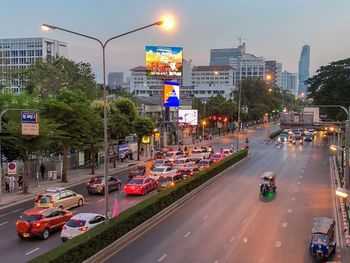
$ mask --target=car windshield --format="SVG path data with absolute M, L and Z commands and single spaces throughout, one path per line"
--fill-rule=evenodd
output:
M 104 181 L 104 178 L 96 177 L 97 178 L 93 178 L 89 181 L 91 182 L 98 183 L 100 183 Z
M 155 168 L 154 167 L 153 172 L 164 172 L 164 168 Z
M 86 222 L 86 220 L 74 219 L 69 220 L 66 224 L 67 226 L 75 228 L 84 226 Z
M 192 154 L 198 154 L 202 153 L 202 151 L 198 150 L 194 150 L 193 149 Z
M 166 153 L 167 158 L 168 157 L 171 157 L 175 154 L 173 153 Z
M 160 160 L 156 160 L 155 163 L 158 164 L 163 164 L 164 161 L 161 159 Z
M 158 181 L 161 183 L 168 182 L 172 181 L 172 178 L 170 177 L 160 177 Z
M 209 164 L 210 161 L 208 160 L 202 160 L 197 164 L 201 165 L 205 165 Z
M 128 183 L 131 184 L 143 184 L 143 179 L 133 179 Z
M 328 239 L 327 235 L 323 234 L 314 234 L 313 237 L 313 242 L 322 243 L 327 243 Z
M 50 203 L 51 201 L 51 197 L 49 196 L 42 196 L 39 200 L 38 202 L 41 203 Z
M 20 216 L 20 220 L 30 222 L 32 222 L 40 220 L 42 217 L 42 215 L 27 215 L 23 214 Z
M 175 164 L 182 164 L 186 161 L 182 160 L 177 160 L 176 159 Z
M 220 155 L 218 154 L 214 154 L 213 153 L 212 158 L 220 158 Z

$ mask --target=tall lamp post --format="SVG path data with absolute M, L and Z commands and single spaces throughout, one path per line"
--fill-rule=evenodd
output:
M 154 23 L 138 28 L 116 36 L 110 38 L 104 42 L 98 38 L 77 32 L 56 26 L 48 24 L 42 24 L 42 28 L 45 32 L 51 29 L 55 29 L 86 38 L 96 41 L 99 43 L 102 49 L 103 75 L 103 90 L 104 112 L 104 168 L 105 190 L 105 223 L 108 224 L 109 222 L 109 218 L 108 211 L 109 213 L 108 194 L 109 194 L 108 187 L 108 134 L 107 125 L 108 121 L 107 104 L 106 78 L 106 72 L 105 74 L 106 69 L 105 60 L 105 50 L 108 43 L 113 40 L 154 26 L 161 26 L 165 29 L 171 29 L 173 26 L 173 19 L 169 17 L 164 17 L 164 18 Z

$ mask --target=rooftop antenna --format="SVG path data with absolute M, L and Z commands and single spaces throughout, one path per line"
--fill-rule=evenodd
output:
M 249 40 L 241 37 L 238 37 L 239 42 L 239 46 L 243 45 L 242 44 L 242 39 L 244 41 L 245 40 Z

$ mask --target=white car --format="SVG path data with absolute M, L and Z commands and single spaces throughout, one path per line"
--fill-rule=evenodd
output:
M 168 160 L 172 161 L 172 162 L 179 158 L 185 157 L 184 156 L 183 152 L 179 151 L 169 151 L 171 152 L 167 152 L 165 158 Z
M 236 152 L 232 149 L 223 149 L 222 152 L 223 156 L 224 154 L 226 158 L 227 157 L 235 153 Z
M 149 176 L 151 179 L 158 180 L 160 176 L 169 176 L 177 174 L 177 170 L 176 169 L 172 169 L 172 167 L 164 166 L 158 166 L 160 167 L 155 167 L 151 172 Z
M 174 161 L 174 163 L 173 168 L 178 170 L 182 170 L 188 168 L 186 167 L 195 166 L 195 162 L 190 160 L 189 158 L 180 158 Z
M 99 214 L 93 213 L 79 213 L 71 218 L 70 220 L 66 222 L 62 229 L 61 236 L 61 240 L 64 242 L 77 236 L 84 233 L 97 225 L 102 223 L 105 221 L 105 217 Z
M 208 159 L 210 155 L 210 153 L 205 149 L 193 149 L 191 153 L 191 157 L 193 158 Z

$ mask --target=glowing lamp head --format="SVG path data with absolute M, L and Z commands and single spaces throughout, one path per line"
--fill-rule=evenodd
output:
M 336 195 L 343 198 L 347 198 L 349 194 L 349 191 L 345 189 L 338 187 L 337 187 L 336 191 Z
M 55 29 L 55 27 L 47 24 L 43 24 L 42 23 L 41 28 L 43 31 L 48 31 L 52 29 Z
M 268 81 L 272 79 L 271 75 L 266 75 L 266 80 L 268 80 Z
M 167 30 L 171 30 L 174 26 L 174 19 L 170 16 L 166 16 L 162 17 L 162 18 L 160 22 L 160 26 L 161 25 L 163 29 Z

